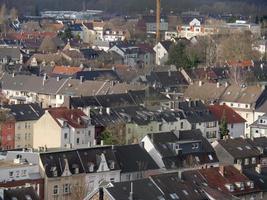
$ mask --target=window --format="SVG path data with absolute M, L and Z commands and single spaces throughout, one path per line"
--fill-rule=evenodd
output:
M 22 176 L 26 176 L 27 170 L 22 170 L 21 174 L 22 172 Z
M 16 171 L 16 177 L 18 178 L 20 174 L 20 171 Z
M 70 192 L 70 185 L 68 184 L 64 184 L 63 187 L 63 193 L 65 194 L 69 194 Z
M 110 178 L 110 182 L 115 182 L 115 179 L 114 178 Z
M 58 195 L 59 194 L 58 185 L 54 185 L 53 190 L 53 195 Z
M 76 143 L 79 144 L 80 140 L 81 139 L 77 138 Z
M 231 128 L 233 129 L 234 128 L 234 124 L 231 124 Z
M 207 134 L 206 135 L 207 139 L 210 139 L 218 137 L 216 135 L 216 131 L 209 131 L 205 133 Z
M 159 125 L 159 131 L 162 131 L 162 126 L 164 125 L 160 124 Z
M 210 153 L 208 156 L 211 161 L 213 160 L 213 157 Z
M 247 157 L 245 160 L 245 163 L 243 164 L 248 165 L 249 163 L 249 159 Z
M 256 164 L 256 158 L 254 156 L 252 159 L 252 164 Z
M 14 174 L 14 172 L 12 171 L 9 172 L 9 177 L 12 178 L 13 178 Z
M 180 124 L 181 129 L 183 129 L 184 125 L 182 121 Z
M 199 148 L 199 144 L 197 143 L 193 143 L 192 145 L 192 149 L 198 149 Z
M 89 129 L 88 131 L 88 135 L 90 138 L 91 134 L 91 131 Z
M 242 159 L 237 159 L 237 164 L 242 165 Z
M 66 133 L 64 133 L 64 139 L 67 139 L 68 138 L 68 134 Z

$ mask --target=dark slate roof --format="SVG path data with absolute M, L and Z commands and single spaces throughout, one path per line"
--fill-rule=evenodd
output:
M 156 149 L 161 155 L 166 168 L 176 168 L 185 167 L 186 165 L 184 162 L 188 159 L 193 158 L 197 156 L 199 160 L 194 162 L 201 165 L 203 164 L 214 163 L 218 162 L 218 159 L 214 150 L 208 140 L 203 137 L 201 131 L 197 129 L 193 130 L 181 131 L 168 132 L 148 134 L 148 136 L 154 145 Z M 198 143 L 198 149 L 192 149 L 192 144 Z M 177 144 L 180 150 L 179 153 L 175 152 L 174 148 Z M 211 155 L 212 159 L 209 159 Z
M 249 143 L 246 139 L 240 138 L 233 138 L 235 139 L 218 140 L 218 143 L 231 155 L 236 159 L 239 158 L 256 157 L 260 156 L 260 151 Z
M 161 44 L 166 50 L 167 51 L 169 51 L 171 46 L 173 45 L 173 42 L 171 41 L 162 41 Z
M 99 52 L 93 49 L 89 48 L 87 49 L 81 49 L 80 51 L 84 56 L 86 59 L 90 60 L 95 59 L 99 57 Z
M 112 70 L 93 70 L 91 71 L 81 71 L 76 73 L 73 77 L 73 78 L 78 79 L 80 79 L 81 75 L 83 78 L 83 80 L 113 80 L 120 81 L 120 79 L 116 71 Z
M 254 181 L 254 182 L 259 188 L 265 192 L 267 192 L 267 172 L 263 172 L 259 173 L 253 169 L 244 169 L 243 172 L 250 180 Z
M 30 200 L 28 199 L 34 200 L 38 200 L 40 199 L 33 187 L 27 187 L 23 188 L 20 188 L 4 190 L 4 200 Z M 1 200 L 1 196 L 0 198 Z
M 178 199 L 189 200 L 206 200 L 208 199 L 206 195 L 192 182 L 188 181 L 183 181 L 178 178 L 178 173 L 166 173 L 168 174 L 163 174 L 151 176 L 152 181 L 153 179 L 154 184 L 156 184 L 165 195 L 166 199 L 172 199 L 170 195 L 177 195 Z
M 63 174 L 66 163 L 66 160 L 69 166 L 69 169 L 72 174 L 75 174 L 75 168 L 79 168 L 79 173 L 84 173 L 84 169 L 80 159 L 77 151 L 73 150 L 69 150 L 71 151 L 62 151 L 58 152 L 42 153 L 40 154 L 40 158 L 45 170 L 45 172 L 47 177 L 54 177 L 53 174 L 53 169 L 56 169 L 57 171 L 57 176 L 59 177 Z
M 179 109 L 183 110 L 184 113 L 187 119 L 190 123 L 195 123 L 208 122 L 217 121 L 217 120 L 216 116 L 212 114 L 212 113 L 205 104 L 204 104 L 200 101 L 188 101 L 190 102 L 185 101 L 183 102 L 179 102 L 178 107 Z
M 120 168 L 116 158 L 113 151 L 112 147 L 108 146 L 104 147 L 100 147 L 84 149 L 78 149 L 77 151 L 78 153 L 85 170 L 86 173 L 93 173 L 97 172 L 98 169 L 100 164 L 101 159 L 100 158 L 101 154 L 104 154 L 106 160 L 109 168 L 110 170 L 116 170 L 120 170 Z M 92 163 L 94 167 L 93 169 L 94 170 L 90 172 L 90 167 Z M 111 162 L 113 162 L 114 166 L 114 168 L 112 169 L 111 166 Z
M 121 170 L 122 173 L 135 172 L 137 171 L 150 170 L 158 169 L 159 168 L 155 162 L 150 156 L 141 146 L 137 144 L 132 145 L 114 146 L 115 151 L 114 152 L 120 166 Z
M 143 104 L 146 100 L 155 101 L 165 101 L 169 100 L 163 95 L 159 93 L 152 89 L 149 89 L 149 91 L 142 90 L 138 91 L 128 91 L 128 93 L 116 94 L 99 95 L 95 96 L 77 97 L 74 97 L 70 99 L 70 106 L 74 108 L 89 107 L 119 107 L 133 105 L 138 105 Z
M 37 104 L 17 104 L 15 105 L 5 105 L 4 108 L 10 109 L 10 114 L 12 114 L 16 120 L 17 121 L 28 121 L 37 120 L 44 114 L 44 110 Z
M 246 139 L 246 141 L 250 143 L 253 147 L 255 147 L 259 150 L 261 151 L 262 150 L 264 156 L 267 156 L 267 138 L 265 137 L 256 137 L 258 138 L 253 138 L 253 140 L 250 139 Z
M 160 190 L 156 187 L 151 180 L 147 179 L 143 179 L 134 181 L 130 182 L 127 182 L 113 183 L 113 187 L 110 187 L 106 188 L 107 191 L 114 199 L 119 200 L 125 200 L 129 199 L 129 196 L 131 188 L 131 182 L 133 185 L 133 199 L 140 200 L 153 200 L 162 199 L 163 195 Z
M 182 74 L 178 71 L 167 71 L 165 72 L 151 72 L 151 74 L 146 77 L 148 82 L 151 84 L 155 84 L 160 86 L 158 87 L 168 88 L 172 88 L 180 86 L 184 86 L 188 85 L 188 83 Z

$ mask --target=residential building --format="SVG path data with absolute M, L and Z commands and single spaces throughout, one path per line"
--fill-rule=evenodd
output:
M 94 141 L 94 127 L 91 123 L 90 118 L 85 115 L 85 113 L 78 109 L 71 110 L 67 108 L 62 107 L 58 108 L 53 108 L 46 110 L 44 114 L 34 125 L 33 147 L 36 148 L 44 147 L 49 148 L 64 148 L 71 147 L 75 148 L 92 146 Z
M 240 170 L 245 169 L 255 168 L 260 162 L 260 158 L 261 152 L 249 142 L 246 140 L 242 138 L 235 138 L 231 139 L 219 140 L 212 143 L 212 145 L 214 149 L 215 150 L 221 165 L 233 165 Z
M 245 124 L 246 120 L 244 119 L 237 113 L 231 108 L 226 105 L 220 105 L 217 104 L 213 105 L 209 105 L 208 107 L 211 112 L 217 119 L 219 123 L 223 123 L 225 122 L 227 123 L 228 135 L 232 138 L 244 137 L 245 129 Z
M 250 86 L 242 85 L 244 86 L 234 85 L 230 85 L 225 91 L 223 95 L 221 97 L 221 103 L 225 103 L 228 106 L 232 108 L 242 117 L 247 121 L 245 126 L 245 136 L 247 137 L 251 137 L 250 133 L 250 129 L 249 125 L 250 125 L 257 119 L 256 116 L 256 112 L 255 110 L 266 101 L 267 95 L 267 91 L 264 86 L 254 85 Z
M 104 199 L 110 200 L 112 199 L 116 200 L 123 199 L 173 199 L 194 200 L 207 200 L 208 198 L 205 193 L 202 192 L 197 186 L 192 183 L 185 181 L 180 180 L 177 173 L 170 173 L 168 174 L 164 174 L 152 176 L 146 179 L 117 183 L 113 183 L 108 186 L 103 188 L 103 195 Z M 94 200 L 97 198 L 98 194 L 93 197 Z
M 209 167 L 218 165 L 218 160 L 214 150 L 209 142 L 204 138 L 199 130 L 190 130 L 186 131 L 178 131 L 159 133 L 149 134 L 142 139 L 142 141 L 146 150 L 155 161 L 160 168 L 164 170 L 177 170 L 181 171 L 192 168 L 200 168 L 204 166 Z
M 267 137 L 267 114 L 262 115 L 264 116 L 259 116 L 259 118 L 254 122 L 250 125 L 250 137 L 253 138 L 263 137 Z
M 22 188 L 32 187 L 41 199 L 43 199 L 44 191 L 44 181 L 41 176 L 39 172 L 39 165 L 37 164 L 29 163 L 26 159 L 22 159 L 20 154 L 17 154 L 16 158 L 13 160 L 1 160 L 0 163 L 1 168 L 0 169 L 0 187 L 9 189 Z
M 33 146 L 33 135 L 34 133 L 33 126 L 38 119 L 44 114 L 44 110 L 37 104 L 17 104 L 13 105 L 5 105 L 4 108 L 8 110 L 9 114 L 13 116 L 14 120 L 13 122 L 14 124 L 9 123 L 9 127 L 5 127 L 8 132 L 4 134 L 9 134 L 14 140 L 14 144 L 13 148 L 32 148 Z M 9 131 L 13 129 L 13 125 L 14 127 L 14 136 L 8 133 Z M 7 140 L 10 141 L 12 140 Z
M 218 120 L 215 115 L 211 112 L 210 111 L 207 106 L 200 101 L 185 101 L 181 102 L 178 102 L 177 108 L 183 112 L 188 123 L 185 124 L 190 126 L 186 128 L 186 130 L 190 130 L 199 129 L 202 133 L 203 137 L 207 138 L 208 142 L 212 142 L 220 138 L 219 131 L 219 125 Z
M 85 170 L 82 164 L 79 156 L 77 151 L 63 151 L 59 152 L 50 152 L 40 153 L 40 172 L 44 180 L 45 187 L 44 192 L 44 200 L 48 200 L 55 199 L 62 200 L 83 199 L 86 194 L 86 186 L 84 176 L 85 178 Z
M 188 180 L 186 181 L 194 182 L 199 185 L 204 185 L 203 187 L 204 189 L 206 185 L 214 190 L 218 190 L 228 195 L 237 197 L 238 198 L 230 197 L 221 199 L 243 199 L 245 200 L 256 199 L 258 200 L 263 199 L 262 192 L 258 186 L 254 182 L 233 166 L 229 165 L 204 169 L 192 170 L 183 172 L 182 175 L 183 179 Z M 210 199 L 215 199 L 214 197 Z
M 154 47 L 153 49 L 156 53 L 156 57 L 155 61 L 156 65 L 164 65 L 168 60 L 169 51 L 171 46 L 172 46 L 173 42 L 171 41 L 164 41 L 157 43 Z
M 193 20 L 189 22 L 189 24 L 182 25 L 177 27 L 178 36 L 180 37 L 184 37 L 188 39 L 193 38 L 191 37 L 202 36 L 211 35 L 216 33 L 217 31 L 215 27 L 216 26 L 210 26 L 201 24 L 201 20 L 200 22 L 197 18 L 194 18 Z

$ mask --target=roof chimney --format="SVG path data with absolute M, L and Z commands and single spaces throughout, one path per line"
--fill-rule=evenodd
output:
M 224 177 L 226 175 L 225 170 L 225 166 L 221 166 L 223 165 L 219 166 L 219 173 Z
M 106 112 L 109 116 L 110 114 L 110 108 L 108 106 L 106 109 Z
M 203 85 L 202 81 L 199 81 L 199 86 L 201 87 Z
M 133 200 L 133 182 L 131 182 L 130 185 L 130 189 L 129 200 Z
M 220 83 L 218 81 L 217 83 L 217 88 L 221 87 L 220 86 Z
M 83 76 L 80 76 L 80 82 L 82 85 L 83 81 Z
M 61 77 L 57 76 L 57 82 L 59 82 L 60 78 Z

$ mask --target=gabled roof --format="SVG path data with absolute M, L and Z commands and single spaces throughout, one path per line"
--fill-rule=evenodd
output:
M 155 175 L 151 176 L 151 180 L 153 180 L 153 182 L 164 194 L 167 200 L 168 199 L 174 199 L 176 198 L 171 198 L 177 196 L 178 198 L 175 199 L 189 200 L 206 200 L 208 199 L 206 195 L 192 182 L 187 181 L 183 181 L 178 177 L 178 173 L 162 173 L 164 174 Z
M 129 195 L 131 190 L 131 184 L 133 184 L 133 199 L 138 199 L 151 200 L 162 199 L 164 195 L 161 192 L 157 187 L 150 179 L 140 179 L 142 180 L 137 180 L 130 182 L 124 182 L 112 183 L 113 186 L 111 187 L 106 188 L 107 191 L 114 199 L 119 200 L 125 200 L 129 199 Z
M 68 125 L 75 128 L 86 128 L 87 126 L 87 122 L 84 120 L 86 116 L 84 112 L 82 110 L 76 109 L 69 109 L 64 107 L 61 107 L 57 108 L 51 108 L 46 111 L 54 118 L 54 119 L 58 124 L 60 127 L 64 127 L 64 123 L 63 122 L 67 123 L 67 125 Z
M 112 70 L 89 70 L 87 71 L 81 71 L 77 72 L 74 76 L 74 78 L 78 79 L 82 76 L 84 80 L 115 80 L 119 81 L 120 80 L 118 75 L 117 75 L 116 71 Z
M 139 171 L 151 170 L 155 170 L 159 168 L 155 162 L 145 150 L 138 144 L 135 144 L 131 145 L 115 146 L 114 149 L 115 155 L 118 161 L 122 173 L 136 172 Z
M 10 74 L 6 73 L 2 76 L 1 83 L 1 88 L 5 90 L 23 91 L 28 92 L 33 92 L 41 94 L 56 94 L 61 87 L 67 82 L 67 79 L 62 79 L 58 80 L 55 78 L 46 78 L 44 81 L 44 77 L 33 76 L 25 75 L 17 75 L 13 76 Z
M 241 158 L 253 157 L 257 157 L 260 156 L 260 151 L 249 143 L 246 139 L 240 138 L 232 138 L 234 139 L 219 140 L 217 141 L 232 157 L 236 159 Z
M 227 123 L 230 124 L 240 123 L 244 123 L 247 121 L 243 118 L 231 108 L 226 105 L 220 105 L 216 104 L 214 105 L 209 105 L 208 107 L 209 109 L 217 119 L 219 121 L 220 121 L 225 117 Z
M 14 117 L 16 121 L 28 121 L 37 120 L 44 114 L 44 110 L 37 104 L 17 104 L 15 105 L 5 105 L 4 108 L 6 108 L 10 109 L 10 114 Z
M 167 52 L 171 49 L 170 48 L 173 44 L 173 42 L 171 41 L 163 41 L 159 43 L 164 47 Z
M 155 148 L 161 155 L 164 163 L 167 169 L 174 168 L 179 168 L 186 167 L 188 159 L 199 159 L 194 162 L 199 165 L 218 162 L 218 159 L 211 145 L 202 135 L 201 131 L 197 129 L 194 130 L 158 133 L 148 134 L 147 136 L 149 137 Z M 198 143 L 198 149 L 191 149 L 193 144 Z M 181 150 L 177 153 L 174 147 L 178 145 Z M 182 148 L 185 144 L 188 148 Z
M 108 166 L 109 170 L 113 171 L 116 170 L 120 170 L 120 167 L 116 157 L 114 153 L 114 151 L 111 146 L 107 146 L 103 147 L 99 147 L 84 149 L 78 149 L 77 152 L 78 153 L 81 160 L 82 165 L 84 166 L 84 169 L 86 173 L 96 173 L 99 168 L 101 160 L 101 155 L 104 155 Z M 92 171 L 90 171 L 90 166 L 92 167 Z
M 178 103 L 178 109 L 180 109 L 184 112 L 185 116 L 185 118 L 191 123 L 195 123 L 208 122 L 217 121 L 218 120 L 214 114 L 209 110 L 207 106 L 200 101 L 184 101 Z
M 85 172 L 79 156 L 77 151 L 73 150 L 68 151 L 53 152 L 47 153 L 40 153 L 40 158 L 45 171 L 47 177 L 55 177 L 54 175 L 53 172 L 56 171 L 57 173 L 57 177 L 61 177 L 67 164 L 68 164 L 71 174 L 75 174 L 75 168 L 78 168 L 79 170 L 79 174 Z
M 258 187 L 256 185 L 252 188 L 246 184 L 247 182 L 251 180 L 243 174 L 237 169 L 233 166 L 222 166 L 221 168 L 217 167 L 210 168 L 197 170 L 197 171 L 206 181 L 206 182 L 210 187 L 215 188 L 221 188 L 219 189 L 226 193 L 230 193 L 234 195 L 242 195 L 249 194 L 254 192 L 258 192 L 260 191 Z M 234 188 L 234 191 L 232 192 L 229 191 L 226 186 L 228 184 L 232 184 Z M 244 190 L 235 186 L 236 183 L 244 183 Z
M 216 83 L 202 82 L 202 81 L 200 82 L 196 82 L 192 84 L 185 90 L 184 95 L 185 98 L 189 98 L 193 100 L 197 100 L 210 101 L 219 100 L 224 93 L 227 88 L 227 87 L 220 85 L 218 88 Z

